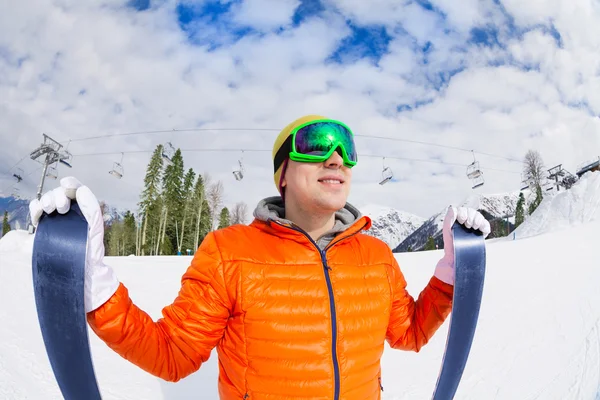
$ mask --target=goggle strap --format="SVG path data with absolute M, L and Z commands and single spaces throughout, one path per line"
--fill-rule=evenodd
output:
M 289 154 L 292 149 L 292 143 L 293 135 L 289 135 L 283 143 L 277 152 L 274 159 L 274 173 L 276 173 L 279 168 L 288 157 L 289 159 Z

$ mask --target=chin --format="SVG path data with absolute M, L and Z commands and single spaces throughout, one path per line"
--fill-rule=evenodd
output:
M 321 198 L 318 202 L 318 206 L 323 209 L 329 211 L 335 212 L 344 207 L 347 201 L 347 197 L 337 196 L 327 196 L 329 197 Z

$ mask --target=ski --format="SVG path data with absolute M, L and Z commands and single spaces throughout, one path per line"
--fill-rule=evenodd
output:
M 56 211 L 49 215 L 45 214 L 41 217 L 34 239 L 32 258 L 32 269 L 34 293 L 39 324 L 48 357 L 57 383 L 65 400 L 97 400 L 101 398 L 94 372 L 89 345 L 86 316 L 84 306 L 84 287 L 88 224 L 74 200 L 68 213 L 60 214 Z
M 450 319 L 450 325 L 442 365 L 433 396 L 433 400 L 452 400 L 456 394 L 470 351 L 476 328 L 482 296 L 485 276 L 486 260 L 485 242 L 481 232 L 466 228 L 456 222 L 452 228 L 455 256 L 455 275 L 453 303 Z

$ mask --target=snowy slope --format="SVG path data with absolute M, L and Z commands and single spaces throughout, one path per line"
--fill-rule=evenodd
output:
M 582 176 L 578 182 L 569 190 L 560 192 L 553 196 L 545 198 L 533 214 L 526 219 L 513 233 L 516 239 L 524 238 L 550 231 L 557 230 L 599 219 L 600 217 L 600 172 L 588 172 Z M 508 238 L 513 240 L 513 234 Z
M 600 229 L 600 221 L 582 223 L 577 221 L 575 226 L 517 241 L 498 241 L 487 244 L 487 273 L 479 324 L 467 367 L 455 400 L 495 399 L 500 400 L 528 399 L 573 400 L 595 399 L 600 386 L 600 269 L 598 265 L 599 252 L 592 242 Z M 31 284 L 31 237 L 22 232 L 13 232 L 0 240 L 0 373 L 0 399 L 61 399 L 45 354 L 36 316 Z M 218 367 L 216 354 L 196 373 L 177 383 L 164 382 L 140 370 L 111 351 L 90 330 L 90 338 L 97 377 L 104 400 L 149 400 L 218 399 L 217 382 Z M 106 262 L 114 266 L 121 281 L 129 288 L 132 300 L 156 319 L 161 317 L 161 309 L 176 297 L 182 276 L 192 257 L 168 257 L 133 257 L 107 258 Z M 418 353 L 396 351 L 386 347 L 382 361 L 383 400 L 430 399 L 441 363 L 448 326 L 447 320 L 429 344 Z M 408 282 L 407 290 L 416 297 L 429 280 L 442 251 L 396 254 L 397 259 Z M 568 252 L 556 249 L 569 248 Z
M 360 210 L 363 214 L 369 216 L 372 220 L 372 226 L 370 230 L 365 233 L 378 238 L 387 243 L 392 249 L 399 245 L 402 241 L 422 225 L 425 219 L 409 213 L 397 210 L 393 208 L 380 206 L 374 204 L 363 206 Z

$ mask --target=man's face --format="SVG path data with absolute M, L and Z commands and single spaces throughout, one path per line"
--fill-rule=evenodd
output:
M 289 160 L 282 184 L 285 188 L 285 195 L 286 201 L 293 201 L 304 209 L 319 212 L 334 212 L 344 207 L 350 192 L 352 170 L 343 165 L 343 159 L 338 152 L 334 152 L 332 156 L 326 161 L 321 163 L 305 163 Z

